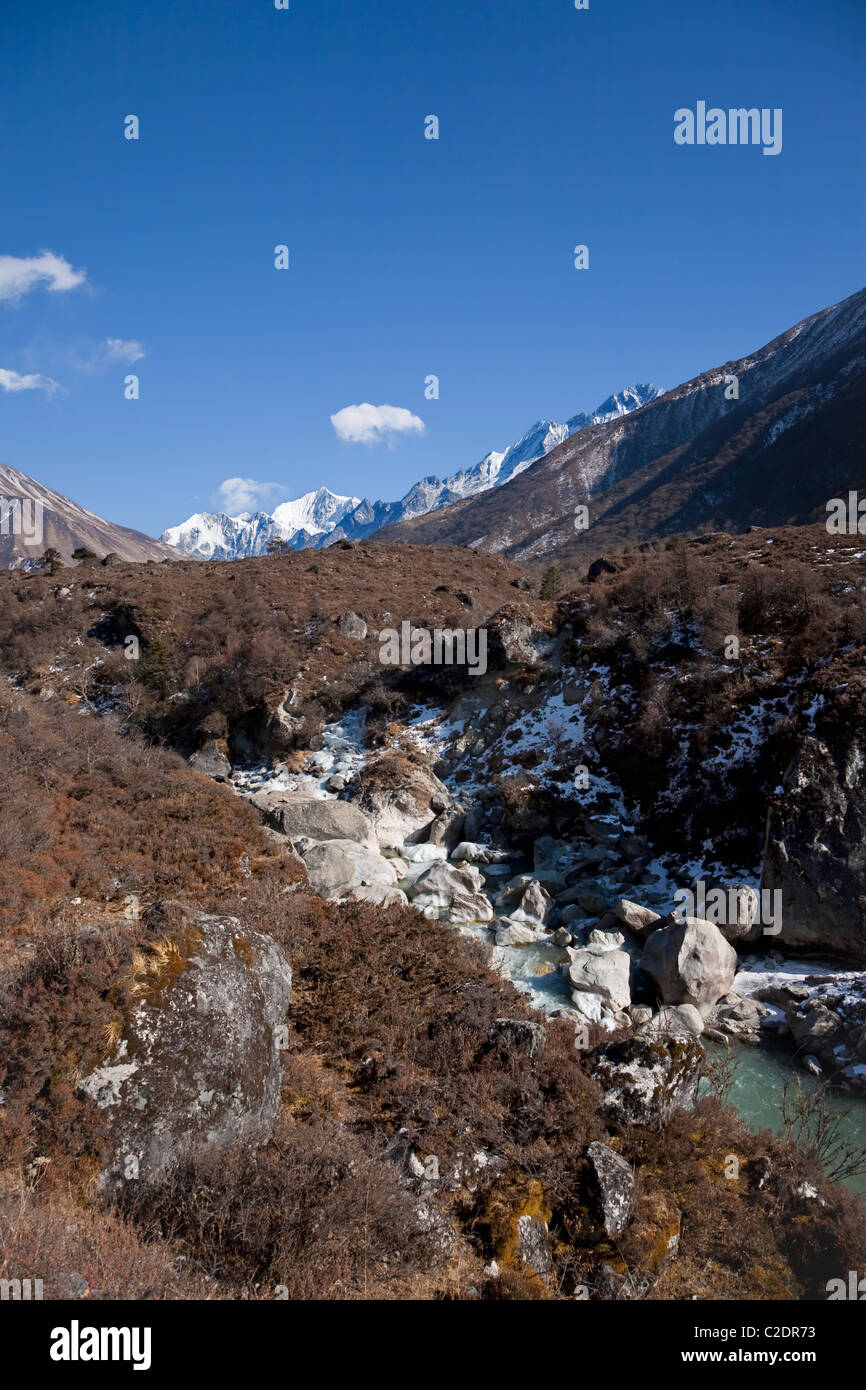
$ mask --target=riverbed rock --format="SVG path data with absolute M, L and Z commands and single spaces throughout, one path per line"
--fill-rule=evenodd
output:
M 571 951 L 571 963 L 567 974 L 573 991 L 588 991 L 599 995 L 617 1010 L 625 1010 L 631 1002 L 629 979 L 631 962 L 627 952 L 605 946 L 593 945 L 584 948 Z
M 492 906 L 483 891 L 483 879 L 479 870 L 468 864 L 459 867 L 445 861 L 437 861 L 425 870 L 408 890 L 408 896 L 414 906 L 429 916 L 453 923 L 464 922 L 490 922 L 494 915 Z
M 786 1015 L 791 1034 L 798 1046 L 814 1051 L 830 1048 L 840 1039 L 842 1031 L 842 1021 L 839 1015 L 820 1002 L 812 1003 L 806 1001 L 802 1004 L 789 1006 Z
M 659 1033 L 688 1034 L 698 1037 L 704 1033 L 704 1021 L 700 1012 L 695 1006 L 688 1004 L 665 1006 L 640 1026 L 640 1033 L 650 1035 Z
M 594 928 L 588 933 L 587 945 L 597 945 L 609 950 L 625 947 L 625 938 L 622 933 Z
M 661 1034 L 653 1037 L 638 1035 L 619 1041 L 601 1044 L 592 1054 L 594 1073 L 603 1090 L 602 1110 L 613 1120 L 628 1125 L 664 1125 L 675 1110 L 693 1106 L 705 1057 L 703 1048 L 692 1035 Z
M 616 918 L 640 939 L 644 939 L 661 925 L 664 920 L 661 915 L 650 908 L 629 900 L 622 898 L 617 901 L 613 909 Z
M 762 1025 L 764 1018 L 770 1015 L 771 1011 L 754 998 L 730 993 L 721 999 L 710 1015 L 713 1026 L 723 1033 L 731 1036 L 740 1037 L 750 1034 L 757 1034 Z
M 655 981 L 665 1004 L 691 1003 L 705 1015 L 722 996 L 730 991 L 737 969 L 737 953 L 715 925 L 698 918 L 688 917 L 682 922 L 671 922 L 653 932 L 646 941 L 640 967 Z
M 511 856 L 508 852 L 494 846 L 482 843 L 467 841 L 460 841 L 451 851 L 449 855 L 450 860 L 456 864 L 469 863 L 487 866 L 507 862 Z
M 772 983 L 759 989 L 754 996 L 759 1001 L 785 1009 L 793 1002 L 800 1002 L 806 1000 L 810 997 L 810 989 L 804 985 L 794 982 L 783 982 L 781 983 Z
M 543 924 L 548 920 L 552 910 L 552 902 L 549 894 L 535 877 L 528 875 L 522 875 L 507 884 L 497 897 L 496 906 L 518 920 L 525 918 Z
M 146 958 L 137 985 L 137 999 L 124 1019 L 121 1040 L 113 1058 L 84 1078 L 79 1090 L 102 1110 L 110 1139 L 102 1180 L 114 1194 L 128 1181 L 152 1182 L 166 1176 L 179 1162 L 192 1156 L 221 1150 L 239 1142 L 250 1145 L 267 1141 L 279 1112 L 282 1075 L 280 1054 L 286 1043 L 286 1020 L 291 998 L 292 971 L 281 949 L 271 937 L 246 929 L 237 918 L 200 914 Z
M 310 883 L 314 891 L 327 900 L 337 900 L 358 894 L 360 889 L 389 889 L 397 887 L 397 872 L 392 863 L 367 846 L 345 839 L 335 839 L 322 842 L 299 842 L 303 845 L 302 855 Z M 381 901 L 374 893 L 372 901 Z
M 450 849 L 456 846 L 460 843 L 464 828 L 465 814 L 459 806 L 453 806 L 437 815 L 430 825 L 428 837 L 430 843 L 444 846 Z
M 346 801 L 318 798 L 305 794 L 282 791 L 266 791 L 254 794 L 251 798 L 252 803 L 261 813 L 266 823 L 294 841 L 300 837 L 307 837 L 316 841 L 351 840 L 374 851 L 378 850 L 378 844 L 370 822 L 357 807 Z
M 453 808 L 454 800 L 442 782 L 425 763 L 413 761 L 392 749 L 364 767 L 348 789 L 352 804 L 363 813 L 372 826 L 376 839 L 382 847 L 399 849 L 403 844 L 421 840 L 439 815 Z
M 515 921 L 508 917 L 498 917 L 495 922 L 495 944 L 501 947 L 505 946 L 509 947 L 531 945 L 536 944 L 547 939 L 537 925 L 527 922 Z

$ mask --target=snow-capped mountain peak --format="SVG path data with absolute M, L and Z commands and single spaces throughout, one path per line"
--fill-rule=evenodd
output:
M 302 530 L 314 535 L 323 534 L 333 529 L 347 513 L 359 505 L 361 498 L 336 495 L 325 486 L 310 492 L 297 499 L 280 504 L 274 510 L 272 517 L 284 534 L 285 538 L 290 540 L 293 535 Z
M 511 480 L 579 430 L 628 414 L 664 394 L 653 385 L 636 385 L 611 396 L 590 415 L 579 413 L 565 423 L 542 419 L 503 452 L 492 451 L 472 467 L 455 472 L 441 480 L 433 475 L 421 479 L 396 503 L 336 495 L 325 486 L 277 506 L 271 515 L 261 512 L 230 517 L 224 514 L 200 513 L 163 533 L 163 540 L 201 559 L 229 559 L 265 553 L 270 540 L 280 537 L 292 548 L 323 547 L 345 538 L 359 540 L 395 523 L 418 517 L 499 486 Z

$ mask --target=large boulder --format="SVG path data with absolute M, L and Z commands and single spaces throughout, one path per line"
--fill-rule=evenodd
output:
M 322 897 L 331 901 L 351 896 L 376 902 L 398 901 L 386 890 L 395 890 L 398 879 L 397 872 L 392 863 L 367 846 L 348 839 L 335 839 L 322 842 L 302 842 L 302 856 L 311 886 Z M 363 890 L 383 890 L 372 893 Z
M 337 621 L 338 630 L 345 636 L 354 640 L 363 641 L 367 634 L 367 622 L 352 610 L 346 610 Z
M 617 1010 L 624 1010 L 631 1004 L 631 997 L 629 980 L 631 963 L 629 955 L 624 951 L 594 944 L 585 948 L 569 951 L 571 962 L 568 971 L 568 977 L 573 991 L 595 993 Z
M 791 1033 L 798 1046 L 808 1051 L 825 1051 L 832 1048 L 840 1039 L 842 1031 L 842 1021 L 839 1015 L 820 1001 L 814 1002 L 806 1001 L 798 1005 L 794 1004 L 789 1006 L 786 1016 Z
M 779 939 L 791 948 L 828 951 L 864 962 L 866 958 L 866 778 L 863 774 L 866 746 L 862 730 L 848 725 L 840 711 L 833 728 L 827 720 L 824 740 L 810 736 L 804 739 L 783 777 L 783 793 L 773 802 L 768 817 L 761 889 L 781 892 L 784 908 Z
M 705 1015 L 721 997 L 730 991 L 737 969 L 737 953 L 715 925 L 698 918 L 688 917 L 682 922 L 671 922 L 653 932 L 647 939 L 641 960 L 641 968 L 654 980 L 665 1004 L 693 1004 Z
M 453 809 L 454 802 L 447 788 L 426 764 L 411 760 L 400 752 L 390 751 L 366 766 L 348 789 L 353 804 L 365 815 L 372 827 L 378 842 L 383 848 L 399 848 L 406 843 L 420 840 L 442 813 Z
M 443 861 L 436 861 L 418 877 L 408 890 L 408 896 L 413 905 L 430 917 L 452 923 L 471 922 L 490 922 L 493 918 L 493 908 L 483 892 L 483 879 L 479 871 L 470 865 L 457 866 Z
M 451 848 L 459 845 L 464 826 L 465 814 L 461 808 L 455 805 L 438 814 L 430 825 L 428 837 L 430 843 Z
M 599 1045 L 592 1054 L 594 1073 L 603 1090 L 602 1111 L 618 1123 L 633 1125 L 664 1125 L 676 1109 L 691 1107 L 695 1100 L 705 1055 L 702 1045 L 691 1034 L 637 1036 Z
M 280 1053 L 286 1044 L 286 1019 L 291 997 L 292 972 L 279 946 L 269 937 L 246 929 L 236 918 L 199 914 L 169 941 L 160 943 L 142 962 L 131 1007 L 114 1056 L 83 1079 L 79 1090 L 102 1110 L 109 1139 L 102 1182 L 115 1192 L 128 1180 L 150 1182 L 165 1177 L 178 1162 L 197 1154 L 222 1150 L 238 1142 L 249 1145 L 267 1141 L 279 1111 L 282 1075 Z
M 533 875 L 520 875 L 506 885 L 496 899 L 497 907 L 518 920 L 528 919 L 544 924 L 552 912 L 552 901 L 549 893 Z
M 280 791 L 258 792 L 250 798 L 253 804 L 262 814 L 267 824 L 293 840 L 305 837 L 318 841 L 339 840 L 352 840 L 375 851 L 379 847 L 371 823 L 358 807 L 341 800 L 318 798 L 303 794 Z
M 210 739 L 188 759 L 191 767 L 220 782 L 228 782 L 232 769 L 228 753 L 227 745 L 223 739 Z
M 613 911 L 618 921 L 627 927 L 635 935 L 642 939 L 646 939 L 650 933 L 659 928 L 664 919 L 660 914 L 643 905 L 621 898 L 616 904 Z

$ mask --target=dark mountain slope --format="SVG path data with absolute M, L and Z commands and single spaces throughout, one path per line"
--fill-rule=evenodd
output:
M 470 544 L 528 563 L 562 550 L 596 550 L 616 543 L 707 529 L 744 530 L 750 525 L 800 524 L 823 518 L 827 501 L 866 480 L 862 463 L 866 366 L 866 290 L 792 327 L 756 353 L 702 374 L 625 418 L 592 427 L 571 438 L 492 495 L 484 495 L 387 531 L 387 539 Z M 577 530 L 575 508 L 588 507 L 589 528 Z M 737 378 L 739 400 L 725 399 L 731 377 Z

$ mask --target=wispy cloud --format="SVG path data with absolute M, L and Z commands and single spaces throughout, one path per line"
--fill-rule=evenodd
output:
M 421 419 L 404 408 L 387 405 L 376 406 L 367 403 L 345 407 L 329 418 L 339 438 L 349 442 L 370 443 L 392 434 L 409 433 L 423 433 L 425 426 Z
M 259 482 L 253 479 L 236 477 L 223 480 L 217 491 L 217 497 L 220 508 L 230 514 L 268 509 L 267 504 L 275 498 L 286 494 L 286 488 L 273 482 Z
M 74 367 L 85 372 L 98 372 L 120 363 L 132 364 L 145 356 L 144 344 L 137 340 L 126 340 L 119 338 L 109 338 L 96 347 L 86 349 L 71 362 Z
M 118 338 L 108 338 L 103 347 L 102 354 L 105 361 L 111 363 L 120 362 L 133 363 L 145 356 L 144 348 L 138 340 L 125 340 Z
M 37 256 L 21 258 L 0 254 L 0 300 L 14 302 L 37 285 L 44 282 L 50 291 L 68 291 L 81 285 L 86 277 L 86 272 L 74 269 L 65 258 L 43 249 Z
M 0 368 L 0 389 L 6 392 L 17 392 L 31 390 L 43 390 L 50 396 L 63 390 L 59 383 L 48 377 L 41 374 L 20 374 L 12 370 Z

